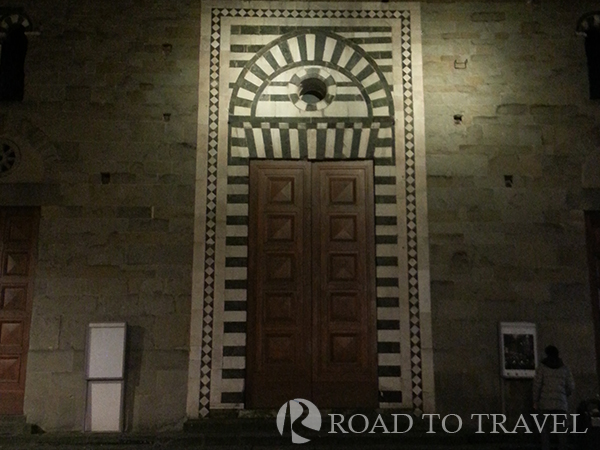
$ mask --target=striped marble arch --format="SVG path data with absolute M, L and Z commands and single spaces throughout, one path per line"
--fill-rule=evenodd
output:
M 392 117 L 394 112 L 390 88 L 384 76 L 373 59 L 356 44 L 330 31 L 322 29 L 317 32 L 302 30 L 298 30 L 277 39 L 255 55 L 246 65 L 233 91 L 230 109 L 231 115 L 237 117 L 255 117 L 257 104 L 268 85 L 282 73 L 292 69 L 310 65 L 320 66 L 338 72 L 338 77 L 344 77 L 361 91 L 362 101 L 369 107 L 369 117 Z

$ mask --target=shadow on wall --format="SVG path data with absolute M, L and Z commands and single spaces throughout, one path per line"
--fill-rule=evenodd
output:
M 507 379 L 501 381 L 504 385 L 504 400 L 506 409 L 505 413 L 508 419 L 507 422 L 511 425 L 516 422 L 521 414 L 530 414 L 534 413 L 533 406 L 533 392 L 532 394 L 533 382 L 531 379 Z
M 28 40 L 25 34 L 25 28 L 21 25 L 15 25 L 10 28 L 5 39 L 2 43 L 2 50 L 0 58 L 0 101 L 22 101 L 24 96 L 24 80 L 25 74 L 24 70 L 25 60 L 28 44 Z
M 134 402 L 137 388 L 139 387 L 142 363 L 143 350 L 143 344 L 145 331 L 143 327 L 137 326 L 128 326 L 128 334 L 126 350 L 126 373 L 124 403 L 124 416 L 123 431 L 131 431 L 133 428 L 134 416 Z

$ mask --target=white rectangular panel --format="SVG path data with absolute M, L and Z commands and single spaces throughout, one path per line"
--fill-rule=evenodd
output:
M 126 323 L 90 323 L 88 330 L 88 338 L 86 368 L 86 375 L 87 379 L 122 379 L 124 375 L 125 342 L 126 334 Z
M 85 428 L 86 431 L 99 432 L 118 432 L 122 431 L 122 417 L 123 381 L 88 381 L 87 406 Z

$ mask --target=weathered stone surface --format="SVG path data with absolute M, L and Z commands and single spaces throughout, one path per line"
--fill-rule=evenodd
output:
M 504 105 L 499 105 L 497 108 L 497 115 L 522 115 L 528 112 L 529 108 L 527 104 L 506 104 Z
M 504 12 L 479 12 L 471 14 L 471 20 L 474 22 L 500 22 L 506 20 L 506 16 Z

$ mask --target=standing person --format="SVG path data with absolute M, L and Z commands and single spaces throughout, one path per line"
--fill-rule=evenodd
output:
M 533 395 L 534 409 L 543 414 L 567 414 L 568 408 L 568 398 L 572 393 L 574 389 L 574 382 L 572 374 L 570 370 L 559 357 L 559 351 L 554 345 L 550 345 L 545 348 L 546 356 L 536 371 L 533 384 Z M 550 431 L 554 425 L 554 421 L 549 417 L 543 430 L 541 438 L 543 450 L 550 450 Z M 567 434 L 562 432 L 559 436 L 559 449 L 565 449 L 567 444 Z

